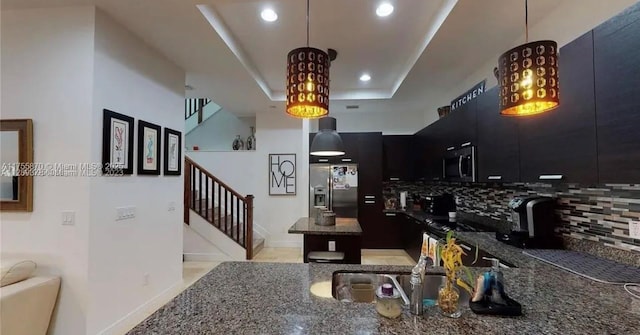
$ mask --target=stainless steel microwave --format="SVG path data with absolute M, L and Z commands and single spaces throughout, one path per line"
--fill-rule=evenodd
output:
M 443 178 L 448 181 L 469 182 L 476 182 L 476 160 L 475 147 L 469 143 L 458 149 L 452 147 L 448 148 L 443 159 Z

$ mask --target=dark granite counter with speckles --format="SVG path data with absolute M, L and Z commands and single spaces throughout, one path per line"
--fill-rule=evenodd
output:
M 288 233 L 293 234 L 323 235 L 361 235 L 362 231 L 361 227 L 357 219 L 341 218 L 336 218 L 336 224 L 332 226 L 324 226 L 315 224 L 315 218 L 304 217 L 299 219 L 289 228 Z
M 410 267 L 377 266 L 334 264 L 297 264 L 234 262 L 222 263 L 189 288 L 132 330 L 130 335 L 168 334 L 425 334 L 636 334 L 640 326 L 640 300 L 635 300 L 618 285 L 609 285 L 591 281 L 518 254 L 489 249 L 490 243 L 482 233 L 465 233 L 464 239 L 470 242 L 476 241 L 484 248 L 517 264 L 520 268 L 504 269 L 504 276 L 507 293 L 523 305 L 523 316 L 510 318 L 475 315 L 467 308 L 460 319 L 449 319 L 440 315 L 434 307 L 427 309 L 423 316 L 413 316 L 405 310 L 399 319 L 390 320 L 378 315 L 372 303 L 343 303 L 331 298 L 320 298 L 310 293 L 310 287 L 319 283 L 330 286 L 332 273 L 337 270 L 364 270 L 409 271 Z M 475 275 L 486 269 L 475 268 Z M 437 267 L 428 271 L 441 271 Z

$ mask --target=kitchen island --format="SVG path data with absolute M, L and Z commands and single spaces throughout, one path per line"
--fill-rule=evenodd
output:
M 387 319 L 377 314 L 373 303 L 344 303 L 331 298 L 313 295 L 329 296 L 333 271 L 341 270 L 388 271 L 409 271 L 410 267 L 337 264 L 300 264 L 229 262 L 220 265 L 132 330 L 130 335 L 163 334 L 587 334 L 636 334 L 640 326 L 640 301 L 635 300 L 618 285 L 610 285 L 594 282 L 526 257 L 509 246 L 499 247 L 513 250 L 498 255 L 516 264 L 518 268 L 503 270 L 507 293 L 523 305 L 523 316 L 510 318 L 474 315 L 467 307 L 461 319 L 451 319 L 441 316 L 434 307 L 426 309 L 424 316 L 412 316 L 406 309 L 398 319 Z M 486 240 L 483 236 L 465 236 L 471 240 Z M 428 272 L 441 272 L 440 268 L 430 268 Z M 486 269 L 475 268 L 475 274 Z
M 344 262 L 352 264 L 361 264 L 361 241 L 362 229 L 357 219 L 343 218 L 336 218 L 336 224 L 331 226 L 316 225 L 314 218 L 304 217 L 299 219 L 289 228 L 288 233 L 293 234 L 304 234 L 303 258 L 305 263 L 308 263 L 308 253 L 314 251 L 329 251 L 329 241 L 335 242 L 335 251 L 340 252 L 344 252 Z

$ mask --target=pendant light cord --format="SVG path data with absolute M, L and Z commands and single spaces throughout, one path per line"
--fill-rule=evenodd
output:
M 528 43 L 528 0 L 525 0 L 525 43 Z
M 307 4 L 306 21 L 306 29 L 307 27 L 306 33 L 306 37 L 307 47 L 309 47 L 309 6 L 310 0 L 307 0 Z

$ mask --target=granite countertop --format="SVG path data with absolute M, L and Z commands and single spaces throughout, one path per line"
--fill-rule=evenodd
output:
M 362 235 L 362 229 L 357 219 L 343 218 L 336 218 L 336 225 L 332 226 L 323 226 L 315 224 L 315 218 L 303 217 L 296 221 L 296 223 L 289 228 L 288 233 L 293 234 L 323 235 Z
M 331 298 L 320 298 L 309 292 L 312 287 L 323 286 L 329 291 L 332 274 L 335 270 L 396 271 L 409 271 L 411 267 L 379 266 L 311 263 L 305 264 L 229 262 L 220 265 L 129 332 L 129 334 L 316 334 L 575 334 L 635 334 L 640 327 L 640 302 L 627 294 L 621 286 L 597 283 L 533 260 L 518 263 L 519 268 L 503 270 L 507 293 L 523 305 L 523 316 L 514 318 L 479 316 L 466 309 L 460 319 L 451 319 L 441 316 L 436 307 L 428 308 L 422 316 L 410 315 L 406 309 L 398 319 L 391 320 L 378 315 L 373 303 L 343 303 Z M 484 269 L 474 268 L 475 275 Z M 429 271 L 442 271 L 430 267 Z

